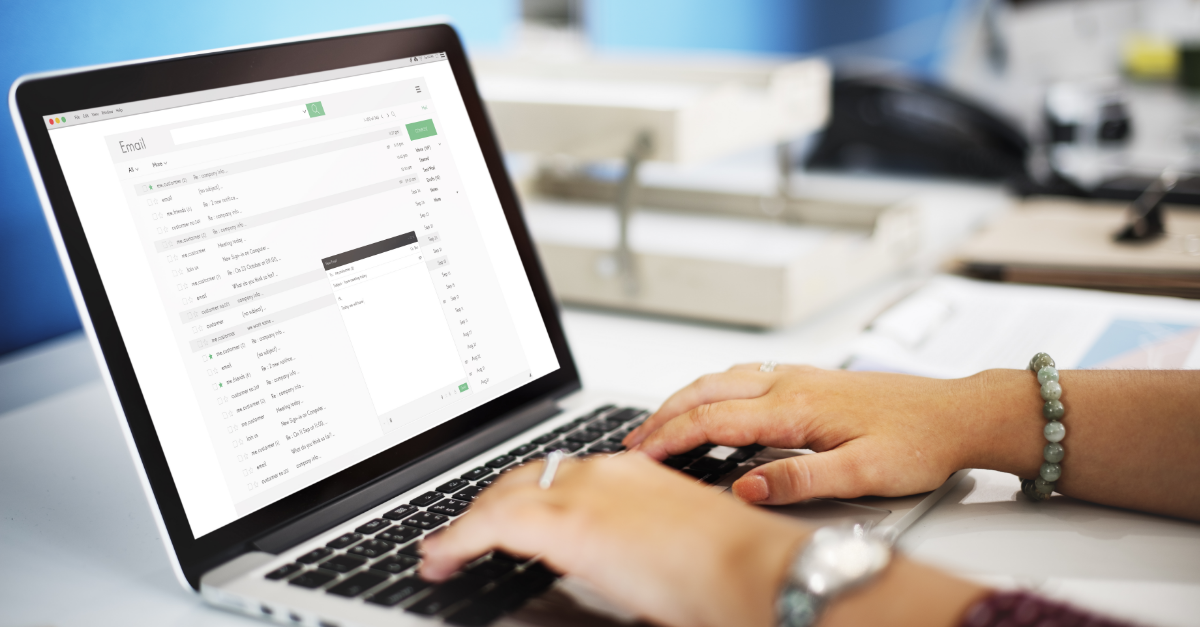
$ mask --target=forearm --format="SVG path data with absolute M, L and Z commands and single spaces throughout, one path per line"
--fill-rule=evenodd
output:
M 1200 452 L 1200 371 L 1060 371 L 1066 433 L 1062 476 L 1056 484 L 1056 490 L 1069 496 L 1103 504 L 1200 520 L 1200 465 L 1194 461 Z M 970 429 L 965 466 L 998 470 L 1029 478 L 1037 476 L 1044 448 L 1042 403 L 1034 375 L 1030 371 L 990 370 L 962 381 L 961 392 L 953 410 L 964 414 L 964 428 Z

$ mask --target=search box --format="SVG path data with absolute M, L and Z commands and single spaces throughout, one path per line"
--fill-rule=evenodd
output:
M 279 125 L 325 115 L 320 102 L 306 104 L 298 104 L 284 108 L 173 129 L 170 131 L 174 144 L 179 145 Z

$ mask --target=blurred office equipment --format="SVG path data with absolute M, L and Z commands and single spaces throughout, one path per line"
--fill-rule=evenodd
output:
M 916 213 L 905 203 L 836 202 L 805 197 L 793 184 L 792 141 L 820 129 L 827 119 L 830 72 L 821 60 L 780 61 L 715 58 L 701 60 L 583 58 L 569 62 L 483 60 L 476 63 L 491 116 L 506 150 L 528 154 L 526 166 L 512 168 L 523 196 L 531 227 L 557 295 L 570 302 L 769 328 L 793 322 L 906 265 L 916 252 Z M 771 154 L 766 160 L 748 155 L 756 151 Z M 738 170 L 751 172 L 739 181 Z
M 1023 133 L 1011 123 L 962 95 L 931 83 L 895 74 L 877 74 L 843 76 L 834 81 L 832 117 L 817 146 L 807 160 L 807 166 L 816 169 L 867 170 L 930 176 L 950 176 L 1016 182 L 1024 178 L 1029 145 Z
M 1013 282 L 1095 288 L 1116 291 L 1200 298 L 1200 213 L 1176 208 L 1165 218 L 1164 232 L 1159 236 L 1128 244 L 1113 237 L 1129 226 L 1129 204 L 1124 202 L 1068 199 L 1037 198 L 1025 201 L 967 242 L 955 257 L 955 267 L 968 276 Z

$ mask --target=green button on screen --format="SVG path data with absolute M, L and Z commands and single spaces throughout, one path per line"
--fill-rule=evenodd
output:
M 411 140 L 416 140 L 428 137 L 435 136 L 437 133 L 434 127 L 432 120 L 428 120 L 406 124 L 407 131 Z
M 305 104 L 308 111 L 310 118 L 313 118 L 325 115 L 321 101 Z
M 466 383 L 462 383 L 464 384 L 460 384 L 459 388 L 458 388 L 460 392 L 466 391 L 468 388 L 468 384 Z

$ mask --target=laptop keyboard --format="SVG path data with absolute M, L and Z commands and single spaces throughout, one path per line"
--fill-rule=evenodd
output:
M 468 626 L 487 625 L 546 591 L 558 576 L 537 561 L 528 561 L 497 551 L 477 559 L 447 581 L 435 584 L 422 580 L 417 573 L 421 560 L 418 548 L 421 538 L 466 512 L 475 498 L 502 474 L 558 449 L 570 455 L 609 454 L 625 450 L 620 441 L 650 414 L 645 410 L 607 405 L 598 408 L 430 490 L 345 533 L 322 546 L 314 547 L 291 562 L 266 574 L 266 579 L 346 598 L 357 598 L 367 603 L 429 617 L 437 617 L 452 625 Z M 715 447 L 706 445 L 664 460 L 665 464 L 710 484 L 716 483 L 763 448 L 757 445 L 739 448 L 722 460 L 706 455 Z

